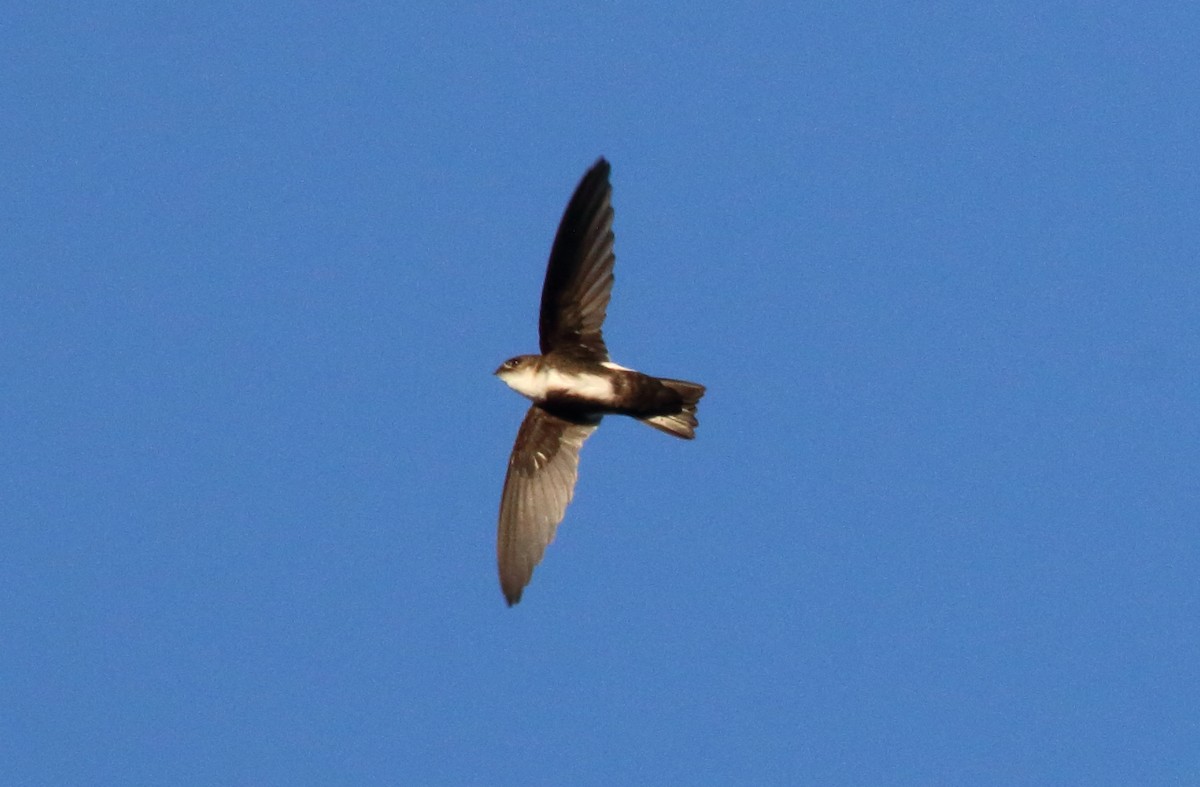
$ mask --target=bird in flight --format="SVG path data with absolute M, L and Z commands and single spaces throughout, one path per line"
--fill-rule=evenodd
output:
M 539 331 L 541 354 L 520 355 L 507 360 L 494 372 L 509 386 L 533 402 L 520 426 L 510 458 L 500 506 L 497 551 L 500 584 L 509 607 L 517 603 L 564 515 L 577 481 L 580 448 L 606 414 L 628 415 L 673 436 L 693 440 L 698 423 L 694 413 L 706 387 L 696 383 L 649 376 L 611 362 L 601 331 L 612 289 L 614 263 L 610 175 L 610 164 L 601 157 L 581 179 L 563 214 L 552 246 L 541 297 Z

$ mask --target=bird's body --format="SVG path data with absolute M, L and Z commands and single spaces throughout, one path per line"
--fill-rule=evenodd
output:
M 647 375 L 612 363 L 600 332 L 613 283 L 612 214 L 608 163 L 602 158 L 583 177 L 563 215 L 551 253 L 542 295 L 539 329 L 542 354 L 515 356 L 495 371 L 506 384 L 533 402 L 519 431 L 510 460 L 501 502 L 497 550 L 501 585 L 509 605 L 516 604 L 563 517 L 577 478 L 579 448 L 605 415 L 628 415 L 664 432 L 686 439 L 694 438 L 696 405 L 706 390 L 699 384 Z
M 694 417 L 689 424 L 685 416 L 694 414 L 694 406 L 705 389 L 697 384 L 654 377 L 608 362 L 583 364 L 551 354 L 544 356 L 519 356 L 513 369 L 500 368 L 497 373 L 509 386 L 541 407 L 573 415 L 585 421 L 611 414 L 631 416 L 661 428 L 660 424 L 680 419 L 678 428 L 665 430 L 686 438 L 694 437 Z

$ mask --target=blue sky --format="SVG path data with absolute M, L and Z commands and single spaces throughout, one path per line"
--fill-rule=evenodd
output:
M 1157 783 L 1200 780 L 1200 427 L 1200 141 L 1198 11 L 1191 3 L 815 4 L 437 4 L 215 3 L 74 4 L 9 10 L 0 37 L 7 73 L 0 85 L 0 369 L 0 778 L 9 784 Z M 602 153 L 613 162 L 617 270 L 605 337 L 618 363 L 708 385 L 693 444 L 614 418 L 584 447 L 578 495 L 521 605 L 506 609 L 495 578 L 495 518 L 506 458 L 526 404 L 490 375 L 504 358 L 536 349 L 536 304 L 554 227 L 577 178 Z

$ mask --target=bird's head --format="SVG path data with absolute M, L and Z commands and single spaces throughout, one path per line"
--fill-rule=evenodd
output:
M 537 394 L 537 374 L 541 356 L 535 355 L 522 355 L 507 359 L 494 373 L 510 387 L 526 396 L 532 397 Z

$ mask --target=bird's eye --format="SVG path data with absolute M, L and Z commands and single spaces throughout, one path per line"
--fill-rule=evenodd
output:
M 520 362 L 520 358 L 511 358 L 504 363 L 505 368 L 512 369 L 517 367 Z

